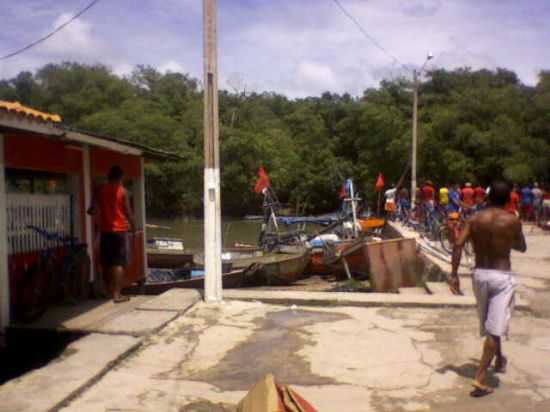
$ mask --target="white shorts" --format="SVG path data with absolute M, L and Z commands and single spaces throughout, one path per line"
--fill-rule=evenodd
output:
M 512 272 L 489 269 L 483 269 L 475 268 L 472 276 L 473 288 L 476 299 L 480 325 L 480 336 L 490 335 L 499 337 L 508 335 L 509 324 L 514 307 L 517 282 L 515 276 Z

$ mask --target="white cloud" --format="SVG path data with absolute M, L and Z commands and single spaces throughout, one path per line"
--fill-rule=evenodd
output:
M 310 89 L 317 90 L 324 89 L 331 90 L 339 87 L 338 81 L 332 69 L 327 65 L 308 61 L 300 62 L 296 70 L 296 79 L 297 83 L 307 90 Z
M 184 73 L 186 72 L 182 64 L 172 60 L 164 62 L 157 67 L 160 72 L 163 73 Z
M 470 65 L 473 69 L 505 67 L 515 70 L 523 81 L 534 84 L 538 70 L 550 65 L 550 25 L 550 10 L 539 0 L 484 2 L 467 0 L 339 0 L 371 36 L 406 66 L 405 70 L 363 36 L 330 0 L 227 0 L 218 2 L 218 44 L 220 85 L 227 88 L 233 74 L 237 73 L 248 91 L 274 91 L 295 97 L 321 93 L 327 91 L 360 95 L 365 88 L 376 86 L 381 79 L 411 72 L 412 67 L 421 65 L 428 51 L 436 56 L 429 67 L 453 68 Z M 11 77 L 21 70 L 33 70 L 46 63 L 73 60 L 89 63 L 105 63 L 120 75 L 128 75 L 136 64 L 152 65 L 162 71 L 187 72 L 202 79 L 202 13 L 200 0 L 142 0 L 137 8 L 135 0 L 119 0 L 115 2 L 101 2 L 91 11 L 39 46 L 0 65 L 0 77 Z M 53 19 L 58 25 L 71 15 L 64 10 L 74 9 L 74 0 L 56 0 L 50 9 L 41 7 L 41 0 L 27 0 L 7 6 L 6 30 L 0 33 L 0 50 L 10 51 L 39 37 L 51 29 Z
M 38 51 L 42 54 L 54 57 L 88 58 L 91 56 L 99 56 L 109 49 L 108 45 L 99 39 L 94 33 L 92 28 L 92 24 L 82 19 L 77 19 L 72 22 L 54 36 L 43 43 Z M 73 17 L 70 13 L 62 13 L 55 21 L 52 26 L 48 31 L 55 29 L 65 23 Z

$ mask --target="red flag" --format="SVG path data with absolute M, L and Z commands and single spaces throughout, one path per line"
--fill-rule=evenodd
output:
M 257 173 L 258 178 L 256 182 L 254 187 L 254 191 L 259 194 L 263 192 L 263 190 L 271 185 L 270 180 L 263 167 L 264 166 L 260 166 Z
M 385 184 L 383 174 L 380 172 L 378 176 L 375 184 L 375 188 L 377 192 L 379 192 L 383 189 Z

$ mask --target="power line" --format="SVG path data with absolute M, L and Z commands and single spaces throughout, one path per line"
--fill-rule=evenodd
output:
M 336 5 L 347 18 L 352 21 L 362 34 L 376 47 L 392 59 L 394 63 L 398 63 L 405 68 L 405 65 L 394 55 L 388 50 L 381 45 L 373 36 L 369 34 L 353 15 L 345 9 L 339 0 L 332 0 Z
M 70 19 L 45 36 L 17 50 L 6 55 L 0 57 L 0 60 L 5 60 L 20 54 L 28 50 L 45 41 L 50 38 L 63 29 L 75 20 L 77 19 L 99 2 L 101 0 L 92 0 L 88 5 L 81 10 Z

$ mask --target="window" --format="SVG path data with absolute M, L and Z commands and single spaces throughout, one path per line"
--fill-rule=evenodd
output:
M 66 194 L 70 192 L 66 175 L 61 174 L 14 169 L 7 169 L 6 174 L 7 192 L 12 193 L 52 194 Z

